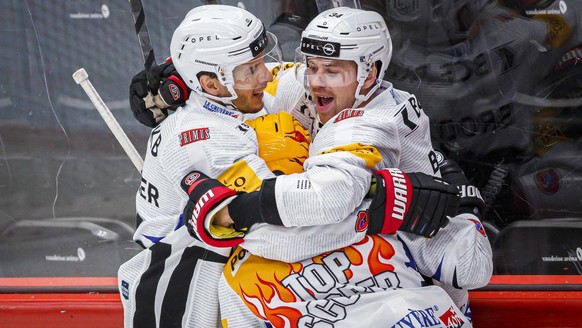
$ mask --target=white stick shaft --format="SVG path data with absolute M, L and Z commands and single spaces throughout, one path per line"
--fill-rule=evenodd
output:
M 129 139 L 122 128 L 119 124 L 90 81 L 87 72 L 82 68 L 81 68 L 73 74 L 73 77 L 77 83 L 83 88 L 93 104 L 99 112 L 103 119 L 114 135 L 138 171 L 141 171 L 143 167 L 143 160 L 141 156 Z

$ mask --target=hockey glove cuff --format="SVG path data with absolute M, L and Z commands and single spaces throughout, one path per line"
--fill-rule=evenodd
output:
M 189 232 L 194 237 L 211 246 L 224 248 L 236 246 L 243 242 L 244 232 L 229 228 L 216 226 L 212 224 L 214 215 L 220 210 L 228 205 L 236 196 L 237 192 L 223 185 L 215 179 L 209 177 L 203 173 L 198 171 L 192 171 L 183 178 L 181 182 L 182 189 L 188 194 L 189 198 L 183 213 L 183 218 Z
M 448 216 L 455 216 L 460 200 L 457 195 L 458 191 L 455 187 L 437 178 L 421 173 L 405 173 L 398 169 L 381 169 L 374 173 L 373 180 L 374 185 L 371 189 L 374 193 L 370 209 L 368 234 L 394 234 L 398 230 L 408 232 L 426 237 L 432 237 L 443 227 L 448 223 Z
M 443 179 L 458 188 L 460 199 L 460 205 L 457 214 L 466 213 L 470 213 L 476 215 L 480 220 L 486 209 L 486 205 L 481 195 L 479 189 L 475 186 L 470 184 L 459 165 L 454 160 L 447 159 L 442 162 L 439 167 Z

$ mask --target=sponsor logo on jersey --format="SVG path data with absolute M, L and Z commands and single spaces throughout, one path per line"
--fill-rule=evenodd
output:
M 485 233 L 484 227 L 480 221 L 475 219 L 467 219 L 470 221 L 474 223 L 475 225 L 476 230 L 483 236 L 486 237 L 486 231 Z
M 241 114 L 234 112 L 230 111 L 225 108 L 211 102 L 207 101 L 206 100 L 202 107 L 211 112 L 219 113 L 225 115 L 237 118 Z
M 343 120 L 355 117 L 359 117 L 363 116 L 364 112 L 363 110 L 345 109 L 347 110 L 344 110 L 337 115 L 334 121 L 334 123 L 336 123 Z
M 459 328 L 463 326 L 465 322 L 462 320 L 452 307 L 450 307 L 443 315 L 439 316 L 440 321 L 448 328 Z
M 183 146 L 190 144 L 197 141 L 206 140 L 210 138 L 209 132 L 209 128 L 197 128 L 199 129 L 194 129 L 181 132 L 180 136 L 179 134 L 180 145 Z
M 224 185 L 230 189 L 234 190 L 238 192 L 247 192 L 254 191 L 260 189 L 262 182 L 262 180 L 257 176 L 255 171 L 251 168 L 245 160 L 240 160 L 232 165 L 220 175 L 216 178 Z
M 369 218 L 368 220 L 369 215 L 369 211 L 367 210 L 365 211 L 359 211 L 357 214 L 356 226 L 355 227 L 356 232 L 361 232 L 365 231 L 368 227 L 369 223 Z
M 442 326 L 443 322 L 442 322 L 435 316 L 435 312 L 438 311 L 437 305 L 423 309 L 407 309 L 409 310 L 408 314 L 403 317 L 392 326 L 392 328 L 417 327 L 431 327 Z
M 543 192 L 547 194 L 555 194 L 559 190 L 560 184 L 560 176 L 555 170 L 550 168 L 551 169 L 546 169 L 535 173 L 534 177 L 534 181 L 537 187 Z
M 229 260 L 229 262 L 231 269 L 231 274 L 232 276 L 236 275 L 237 272 L 240 267 L 250 256 L 250 252 L 244 249 L 239 247 L 235 253 L 233 254 Z
M 121 293 L 124 298 L 124 299 L 129 300 L 129 284 L 127 281 L 123 280 L 121 282 Z

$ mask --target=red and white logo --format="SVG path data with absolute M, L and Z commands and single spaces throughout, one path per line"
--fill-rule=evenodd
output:
M 197 221 L 200 214 L 201 214 L 202 210 L 207 203 L 213 198 L 215 197 L 215 195 L 211 189 L 204 193 L 196 203 L 194 208 L 192 212 L 192 218 L 191 222 L 193 222 Z M 205 209 L 204 214 L 207 212 Z
M 210 137 L 209 128 L 196 128 L 198 129 L 193 129 L 181 132 L 179 136 L 180 145 L 183 146 L 196 142 L 209 139 Z
M 194 172 L 192 173 L 191 173 L 187 176 L 184 179 L 184 183 L 189 186 L 191 186 L 194 182 L 200 178 L 200 173 Z
M 451 306 L 443 315 L 439 316 L 440 321 L 448 328 L 458 328 L 463 326 L 464 322 L 458 315 Z
M 178 100 L 180 97 L 180 89 L 175 85 L 174 84 L 170 84 L 169 87 L 170 94 L 172 95 L 173 100 Z
M 357 214 L 356 226 L 355 227 L 356 232 L 361 232 L 365 231 L 368 227 L 369 223 L 368 217 L 370 213 L 366 210 L 367 211 L 359 211 Z
M 355 117 L 360 117 L 364 115 L 364 111 L 362 110 L 349 109 L 345 109 L 337 115 L 334 121 L 334 123 L 336 123 L 343 120 Z
M 475 225 L 476 230 L 483 236 L 486 237 L 486 232 L 483 225 L 480 221 L 473 219 L 467 219 L 470 221 L 474 223 Z
M 402 171 L 398 169 L 392 168 L 387 170 L 391 173 L 391 175 L 394 188 L 393 190 L 394 200 L 392 215 L 392 217 L 399 220 L 403 220 L 410 202 L 407 181 Z

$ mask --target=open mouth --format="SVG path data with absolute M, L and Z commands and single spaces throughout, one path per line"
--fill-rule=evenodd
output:
M 317 96 L 316 98 L 318 107 L 323 108 L 333 102 L 334 98 L 332 97 L 321 96 Z
M 264 94 L 263 91 L 263 89 L 262 89 L 259 91 L 253 92 L 253 96 L 255 97 L 262 98 Z

